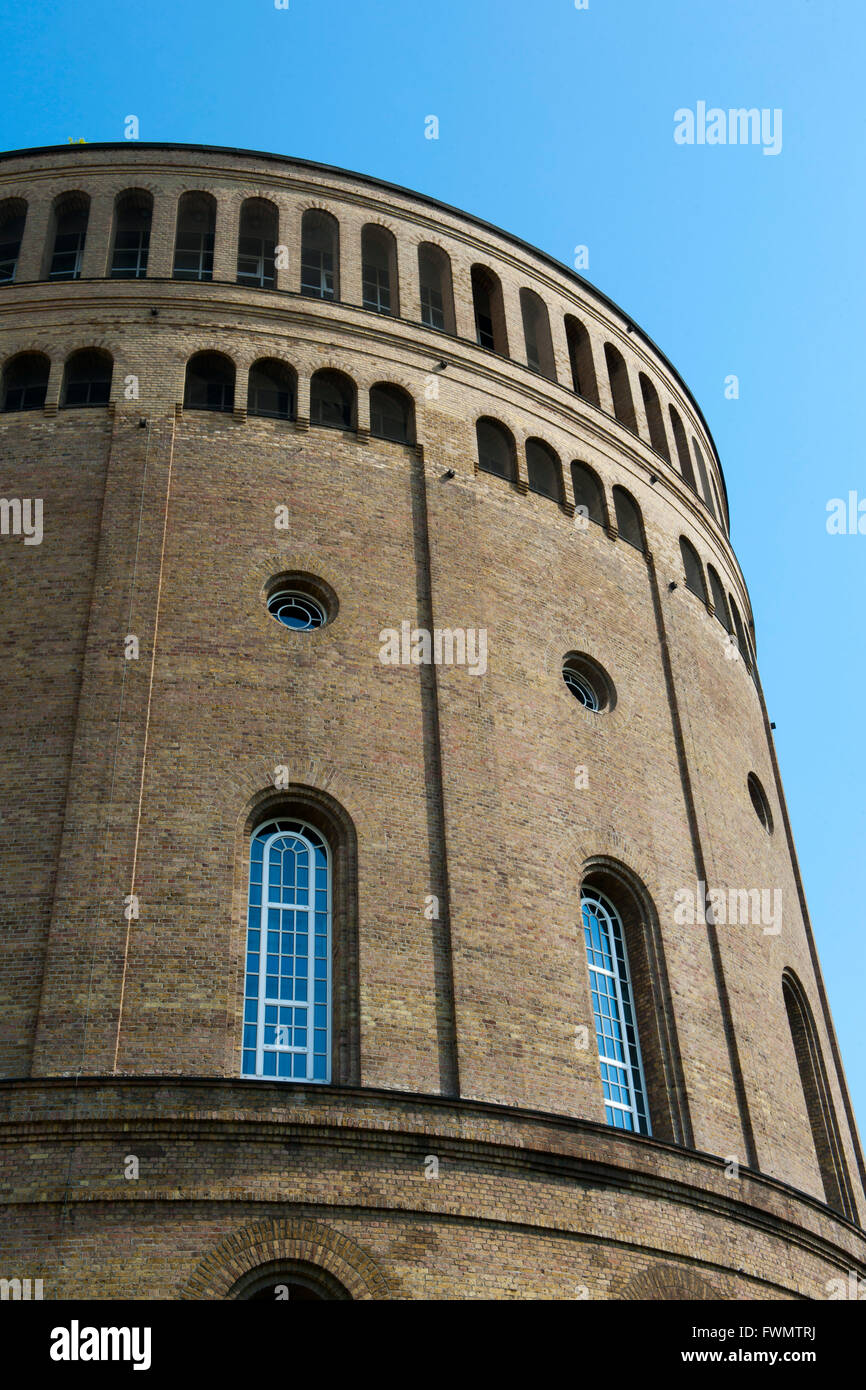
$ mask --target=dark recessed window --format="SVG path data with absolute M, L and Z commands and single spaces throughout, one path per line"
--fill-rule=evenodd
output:
M 327 620 L 327 615 L 323 606 L 313 597 L 298 590 L 286 590 L 280 589 L 269 597 L 267 606 L 270 613 L 287 627 L 297 630 L 312 630 L 323 626 Z
M 600 666 L 585 654 L 571 653 L 564 660 L 562 671 L 563 679 L 571 694 L 588 710 L 597 712 L 613 707 L 613 687 L 608 676 Z
M 773 834 L 773 820 L 767 796 L 760 782 L 754 773 L 750 773 L 748 779 L 748 788 L 753 807 L 760 822 L 768 834 Z

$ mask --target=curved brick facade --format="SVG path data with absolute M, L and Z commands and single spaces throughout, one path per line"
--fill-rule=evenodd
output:
M 827 1297 L 828 1281 L 864 1267 L 862 1159 L 817 961 L 757 673 L 749 596 L 729 543 L 722 471 L 701 413 L 671 364 L 619 309 L 559 264 L 482 222 L 402 189 L 302 161 L 222 150 L 133 144 L 25 152 L 0 159 L 0 210 L 14 273 L 0 288 L 0 345 L 7 408 L 0 416 L 4 498 L 43 500 L 42 543 L 28 545 L 4 512 L 3 940 L 0 1063 L 5 1173 L 0 1275 L 44 1278 L 46 1296 L 236 1297 L 259 1266 L 319 1268 L 352 1297 Z M 240 1079 L 249 835 L 264 818 L 289 810 L 316 826 L 334 852 L 333 1083 L 322 1087 Z M 653 1138 L 607 1128 L 579 906 L 582 881 L 614 899 L 627 935 Z M 487 666 L 382 664 L 382 632 L 403 625 L 487 632 Z M 216 200 L 212 281 L 173 279 L 179 199 L 200 190 Z M 239 217 L 248 198 L 273 204 L 278 250 L 273 288 L 237 282 Z M 295 633 L 274 622 L 264 603 L 278 575 L 310 575 L 336 611 L 319 631 Z M 337 219 L 336 300 L 301 294 L 302 217 L 313 208 Z M 233 411 L 184 409 L 186 363 L 197 352 L 222 352 L 235 367 Z M 762 889 L 776 914 L 741 924 L 680 920 L 699 882 L 725 894 Z M 292 419 L 260 418 L 247 410 L 250 367 L 268 357 L 297 373 Z M 146 278 L 116 279 L 117 204 L 153 208 Z M 323 368 L 345 373 L 357 393 L 344 430 L 317 424 L 310 381 Z M 113 366 L 108 405 L 76 405 L 71 354 L 97 348 Z M 412 443 L 381 438 L 369 393 L 381 382 L 401 389 L 413 404 Z M 59 208 L 88 209 L 77 279 L 51 278 Z M 574 651 L 604 671 L 610 698 L 599 714 L 582 707 L 562 681 L 563 657 Z M 390 256 L 391 315 L 365 308 L 364 227 Z M 513 478 L 480 469 L 475 422 L 497 420 L 514 439 Z M 14 409 L 15 360 L 24 351 L 49 359 L 39 408 Z M 418 250 L 445 266 L 442 332 L 426 324 Z M 533 491 L 533 439 L 552 450 L 559 497 Z M 588 466 L 602 485 L 599 518 L 582 525 L 580 482 Z M 489 296 L 491 347 L 479 345 L 473 283 Z M 763 790 L 772 834 L 761 823 L 746 783 L 751 773 Z

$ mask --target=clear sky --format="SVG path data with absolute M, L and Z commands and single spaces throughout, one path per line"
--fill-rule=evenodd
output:
M 126 115 L 138 115 L 141 140 L 202 143 L 269 150 L 359 170 L 439 197 L 512 231 L 570 264 L 576 244 L 589 246 L 588 278 L 625 308 L 671 358 L 695 394 L 713 431 L 728 481 L 734 544 L 750 588 L 756 620 L 759 661 L 817 940 L 860 1125 L 866 1123 L 866 935 L 855 873 L 864 853 L 863 590 L 866 535 L 828 535 L 826 502 L 854 490 L 866 500 L 866 470 L 857 421 L 863 398 L 861 321 L 866 319 L 863 67 L 866 56 L 866 5 L 857 0 L 592 0 L 580 11 L 571 0 L 294 0 L 283 11 L 271 0 L 82 0 L 76 4 L 29 0 L 0 14 L 0 148 L 122 139 Z M 773 157 L 756 146 L 676 145 L 673 112 L 701 101 L 709 106 L 782 109 L 782 150 Z M 439 141 L 424 139 L 424 118 L 434 113 L 440 120 Z M 740 399 L 725 400 L 724 379 L 739 376 Z

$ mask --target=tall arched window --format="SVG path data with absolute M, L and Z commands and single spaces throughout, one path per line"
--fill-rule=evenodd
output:
M 318 209 L 307 209 L 303 214 L 301 236 L 301 293 L 306 296 L 329 300 L 339 299 L 339 225 L 335 216 Z
M 61 403 L 63 407 L 103 406 L 109 403 L 113 371 L 113 361 L 110 353 L 97 349 L 85 349 L 71 354 L 65 365 Z
M 596 473 L 587 465 L 579 461 L 572 461 L 571 468 L 575 507 L 585 507 L 588 519 L 600 525 L 605 525 L 604 489 Z
M 752 660 L 743 625 L 739 611 L 733 596 L 729 594 L 729 604 L 738 646 L 741 655 L 748 669 L 752 670 Z
M 18 354 L 6 363 L 3 375 L 3 412 L 15 412 L 43 408 L 45 401 L 50 369 L 50 359 L 43 354 L 29 352 Z
M 148 191 L 141 189 L 130 189 L 119 195 L 115 203 L 113 244 L 110 271 L 110 278 L 145 278 L 147 269 L 153 205 L 153 197 Z
M 697 494 L 697 488 L 686 436 L 680 415 L 674 406 L 670 404 L 669 411 L 681 474 L 690 488 Z
M 698 468 L 698 472 L 701 479 L 703 496 L 710 513 L 715 516 L 715 512 L 708 474 L 703 454 L 696 438 L 692 437 L 692 445 Z
M 450 258 L 443 249 L 430 243 L 420 243 L 418 250 L 421 313 L 421 322 L 429 327 L 452 334 L 456 332 L 453 300 L 452 279 Z
M 572 382 L 575 393 L 597 406 L 600 404 L 591 343 L 588 332 L 583 324 L 574 316 L 566 315 L 564 320 L 572 375 Z
M 710 592 L 714 607 L 714 615 L 729 634 L 733 631 L 730 615 L 724 589 L 718 574 L 712 565 L 707 565 L 707 571 L 710 588 Z
M 205 351 L 196 354 L 189 359 L 186 370 L 184 409 L 190 409 L 229 412 L 234 409 L 235 367 L 231 359 L 218 352 Z
M 52 249 L 48 270 L 48 280 L 70 280 L 80 278 L 89 216 L 90 202 L 88 195 L 82 192 L 70 192 L 60 196 L 55 202 L 53 217 L 54 231 Z
M 500 281 L 494 273 L 484 266 L 474 265 L 471 271 L 471 281 L 477 341 L 479 345 L 503 356 L 508 356 L 508 350 L 502 291 Z
M 325 1083 L 331 1080 L 331 1018 L 332 978 L 330 853 L 321 833 L 304 822 L 276 817 L 259 826 L 251 838 L 242 1075 Z
M 679 541 L 686 586 L 691 591 L 706 603 L 707 597 L 701 562 L 696 550 L 686 538 L 681 536 Z
M 794 1051 L 823 1188 L 827 1205 L 842 1213 L 848 1220 L 856 1222 L 857 1217 L 846 1160 L 812 1013 L 802 985 L 790 970 L 785 970 L 783 977 L 783 994 Z
M 637 424 L 626 362 L 619 350 L 610 343 L 605 343 L 604 349 L 615 415 L 616 419 L 634 433 L 637 433 Z
M 399 306 L 396 239 L 388 229 L 374 224 L 366 224 L 362 230 L 362 275 L 363 307 L 378 313 L 399 316 Z
M 516 453 L 514 439 L 510 431 L 498 421 L 483 416 L 477 421 L 476 432 L 479 468 L 483 471 L 488 472 L 512 481 L 516 479 Z
M 552 380 L 556 380 L 556 374 L 548 311 L 544 301 L 534 291 L 524 288 L 520 292 L 520 299 L 527 363 L 530 368 Z
M 526 455 L 529 490 L 561 503 L 563 498 L 560 460 L 554 451 L 541 440 L 532 438 L 526 441 Z
M 646 550 L 641 512 L 636 502 L 629 492 L 620 486 L 615 486 L 612 491 L 617 529 L 620 538 L 642 552 Z
M 14 282 L 27 213 L 27 203 L 21 198 L 8 198 L 0 201 L 0 283 Z
M 271 289 L 275 287 L 275 248 L 278 236 L 279 213 L 276 205 L 269 200 L 258 198 L 251 198 L 244 201 L 240 215 L 237 263 L 237 282 L 254 287 Z
M 414 404 L 407 392 L 391 384 L 379 383 L 370 389 L 370 429 L 373 436 L 391 440 L 409 445 L 414 442 Z
M 651 1134 L 646 1084 L 638 1035 L 636 1013 L 623 924 L 613 901 L 599 889 L 585 884 L 581 895 L 583 924 L 588 962 L 593 1011 L 607 1121 L 614 1127 L 647 1135 Z
M 247 406 L 248 416 L 260 416 L 283 419 L 295 419 L 296 385 L 296 374 L 289 365 L 277 359 L 263 358 L 254 363 L 249 372 Z
M 310 418 L 312 423 L 339 429 L 353 429 L 355 414 L 355 384 L 349 377 L 339 371 L 323 369 L 316 372 L 311 379 L 310 396 Z
M 638 375 L 652 447 L 670 464 L 670 453 L 659 398 L 654 384 L 646 374 L 642 372 Z
M 179 199 L 173 275 L 174 279 L 211 281 L 213 276 L 213 266 L 216 213 L 216 200 L 212 195 L 202 192 L 187 192 Z

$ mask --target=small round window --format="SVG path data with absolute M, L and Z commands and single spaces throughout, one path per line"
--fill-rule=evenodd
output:
M 754 773 L 750 773 L 748 779 L 748 789 L 754 810 L 765 831 L 769 834 L 773 834 L 773 820 L 768 799 L 760 782 Z
M 313 597 L 298 590 L 280 589 L 270 596 L 267 603 L 268 611 L 284 625 L 295 630 L 312 630 L 324 625 L 327 619 L 327 615 L 323 606 Z
M 599 665 L 583 654 L 571 653 L 564 660 L 562 671 L 563 679 L 571 694 L 588 710 L 598 712 L 613 706 L 613 687 L 607 675 Z

